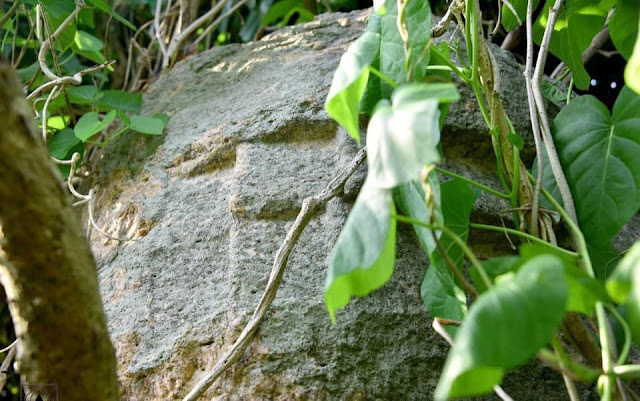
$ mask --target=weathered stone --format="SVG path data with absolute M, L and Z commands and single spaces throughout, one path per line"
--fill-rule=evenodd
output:
M 166 400 L 182 398 L 234 341 L 256 306 L 267 281 L 274 256 L 304 197 L 318 193 L 356 152 L 356 146 L 328 117 L 322 107 L 336 66 L 346 47 L 362 33 L 368 12 L 319 16 L 315 22 L 283 29 L 251 44 L 219 47 L 180 62 L 151 86 L 145 97 L 145 113 L 167 112 L 171 117 L 164 136 L 125 135 L 107 148 L 96 167 L 98 223 L 112 235 L 136 240 L 118 243 L 94 233 L 90 237 L 98 262 L 102 291 L 112 336 L 117 347 L 123 394 L 125 400 Z M 397 269 L 390 282 L 367 298 L 354 300 L 346 309 L 338 311 L 338 324 L 330 325 L 322 295 L 328 257 L 364 177 L 363 168 L 349 181 L 343 198 L 332 200 L 310 223 L 291 255 L 281 288 L 272 307 L 245 356 L 208 391 L 206 399 L 431 399 L 449 346 L 430 329 L 431 321 L 420 299 L 419 287 L 428 263 L 408 226 L 399 227 Z M 443 134 L 450 169 L 464 173 L 497 188 L 486 152 L 491 146 L 484 124 L 466 88 L 461 101 L 452 107 Z M 505 389 L 517 400 L 566 399 L 561 377 L 535 363 L 506 376 Z M 510 94 L 505 101 L 515 126 L 526 135 L 528 124 L 521 74 L 511 57 L 496 50 L 505 79 L 503 90 Z M 509 206 L 483 197 L 476 207 L 475 217 L 497 219 L 496 212 Z M 475 245 L 491 255 L 506 251 L 491 245 L 505 242 L 504 238 L 481 235 Z

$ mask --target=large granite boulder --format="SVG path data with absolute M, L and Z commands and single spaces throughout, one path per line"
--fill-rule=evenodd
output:
M 346 47 L 363 32 L 368 11 L 320 16 L 314 22 L 278 31 L 254 43 L 225 46 L 185 59 L 151 86 L 145 96 L 146 113 L 164 112 L 171 116 L 165 135 L 156 137 L 128 134 L 109 146 L 96 164 L 97 223 L 112 235 L 135 240 L 117 243 L 94 232 L 89 236 L 99 265 L 99 274 L 110 331 L 117 350 L 123 400 L 180 400 L 229 347 L 247 322 L 264 289 L 276 251 L 306 196 L 319 192 L 358 149 L 323 111 L 323 103 L 339 60 Z M 363 179 L 364 167 L 351 179 L 342 198 L 334 199 L 313 219 L 295 247 L 276 300 L 244 357 L 206 393 L 207 400 L 295 399 L 431 399 L 449 347 L 431 328 L 431 321 L 420 299 L 419 286 L 429 264 L 408 227 L 399 227 L 397 269 L 390 282 L 367 298 L 354 300 L 346 309 L 339 311 L 337 325 L 331 325 L 323 303 L 322 293 L 329 255 Z M 443 135 L 449 167 L 495 187 L 489 138 L 470 91 L 463 90 L 463 99 L 452 107 Z M 534 363 L 506 377 L 505 388 L 516 400 L 558 400 L 567 398 L 560 376 Z M 507 108 L 517 128 L 525 134 L 529 129 L 523 79 L 517 65 L 508 54 L 498 52 Z M 509 252 L 501 235 L 471 235 L 474 248 L 484 257 Z M 476 208 L 473 219 L 496 222 L 496 212 L 508 206 L 482 197 Z

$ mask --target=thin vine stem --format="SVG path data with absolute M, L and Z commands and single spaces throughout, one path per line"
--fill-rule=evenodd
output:
M 395 89 L 398 87 L 398 84 L 386 75 L 381 72 L 377 69 L 371 66 L 368 66 L 369 71 L 381 79 Z
M 611 305 L 607 304 L 606 307 L 609 311 L 616 319 L 622 327 L 624 334 L 624 343 L 616 364 L 619 365 L 623 365 L 626 361 L 628 357 L 631 345 L 631 334 L 630 327 L 624 319 L 616 309 L 616 308 Z
M 440 230 L 441 231 L 452 239 L 462 249 L 470 263 L 477 269 L 484 283 L 487 288 L 492 288 L 493 285 L 487 273 L 482 265 L 464 241 L 449 228 L 444 225 L 435 225 L 406 216 L 398 215 L 394 215 L 394 218 L 398 221 L 424 227 L 434 231 Z
M 478 182 L 468 178 L 462 175 L 457 174 L 442 168 L 436 167 L 435 170 L 445 175 L 462 180 L 469 184 L 497 197 L 504 199 L 509 199 L 511 195 L 500 192 Z
M 571 257 L 577 257 L 581 256 L 577 253 L 554 245 L 530 234 L 517 230 L 504 227 L 483 224 L 471 223 L 469 226 L 472 228 L 485 230 L 490 231 L 494 231 L 514 235 L 530 240 L 530 241 L 544 246 L 555 251 Z

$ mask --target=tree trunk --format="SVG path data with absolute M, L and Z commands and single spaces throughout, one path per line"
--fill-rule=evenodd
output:
M 32 389 L 38 384 L 55 384 L 58 388 L 58 399 L 66 401 L 118 400 L 118 388 L 115 353 L 109 337 L 98 285 L 95 262 L 78 219 L 71 206 L 58 172 L 34 126 L 32 112 L 23 95 L 20 84 L 10 66 L 0 64 L 0 281 L 6 292 L 17 338 L 19 338 L 17 364 L 23 383 Z

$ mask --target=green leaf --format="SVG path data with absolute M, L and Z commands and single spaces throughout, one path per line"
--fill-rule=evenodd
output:
M 86 113 L 79 119 L 74 128 L 74 132 L 76 137 L 84 142 L 99 132 L 107 128 L 111 122 L 116 118 L 116 110 L 112 110 L 100 121 L 98 113 L 94 112 L 90 112 Z
M 105 90 L 101 92 L 102 96 L 97 103 L 97 107 L 99 111 L 108 111 L 114 109 L 136 113 L 140 113 L 142 106 L 142 94 L 139 92 L 135 93 L 131 93 L 119 90 Z
M 112 10 L 108 3 L 104 0 L 86 0 L 86 3 L 93 6 L 102 11 L 110 15 L 119 22 L 123 24 L 128 27 L 134 31 L 136 31 L 136 27 L 127 20 L 116 13 L 112 11 Z M 60 0 L 63 1 L 69 1 L 67 0 Z
M 640 94 L 640 32 L 639 32 L 634 45 L 633 52 L 626 66 L 624 75 L 625 79 L 625 83 L 634 91 L 638 94 Z M 640 18 L 638 24 L 640 31 Z
M 636 0 L 618 0 L 616 5 L 614 14 L 612 16 L 609 23 L 609 28 L 611 39 L 617 49 L 624 58 L 628 60 L 631 56 L 633 51 L 635 41 L 638 34 L 638 22 L 640 18 L 640 3 Z
M 304 8 L 302 0 L 286 0 L 277 2 L 270 7 L 264 16 L 261 21 L 262 26 L 272 25 L 283 19 L 289 12 L 291 10 L 295 8 Z M 284 22 L 287 23 L 286 19 Z
M 359 144 L 360 140 L 358 117 L 359 104 L 367 84 L 369 73 L 368 67 L 375 57 L 379 45 L 379 34 L 368 30 L 351 45 L 343 55 L 338 68 L 334 75 L 333 80 L 325 105 L 325 109 L 330 116 L 346 129 L 350 136 L 354 138 Z
M 540 348 L 546 345 L 562 320 L 567 299 L 567 284 L 564 277 L 562 261 L 553 255 L 540 255 L 524 264 L 514 277 L 502 280 L 491 289 L 478 297 L 461 327 L 446 362 L 434 396 L 438 400 L 475 395 L 492 391 L 493 386 L 500 383 L 506 370 L 523 364 L 533 357 Z
M 69 128 L 66 128 L 54 134 L 47 142 L 47 146 L 52 156 L 58 159 L 66 159 L 69 155 L 72 149 L 78 145 L 82 143 L 75 135 L 73 130 Z
M 502 20 L 501 18 L 502 25 L 507 32 L 511 31 L 520 25 L 518 18 L 523 24 L 526 18 L 527 0 L 511 0 L 511 4 L 517 13 L 518 19 L 509 6 L 505 3 L 503 3 L 502 8 Z M 532 9 L 535 10 L 539 4 L 539 0 L 533 0 Z
M 70 102 L 76 104 L 92 104 L 102 97 L 102 94 L 99 92 L 97 87 L 93 85 L 83 85 L 79 86 L 70 86 L 66 89 L 69 96 Z
M 461 320 L 467 313 L 466 298 L 463 292 L 454 281 L 453 274 L 448 267 L 442 254 L 438 250 L 434 250 L 429 254 L 431 263 L 421 287 L 421 296 L 428 311 L 432 316 L 457 320 Z M 471 211 L 476 199 L 475 195 L 467 183 L 459 179 L 453 179 L 441 185 L 441 206 L 444 223 L 452 232 L 466 242 L 468 236 Z M 459 245 L 448 236 L 442 236 L 439 241 L 457 269 L 462 270 L 463 252 Z M 458 328 L 448 327 L 447 331 L 453 336 Z
M 408 62 L 406 68 L 408 75 L 412 77 L 412 80 L 421 81 L 425 78 L 430 55 L 429 47 L 431 40 L 431 9 L 428 1 L 408 1 L 405 10 L 405 22 L 409 38 L 408 42 L 409 46 Z
M 575 99 L 558 114 L 553 123 L 554 140 L 560 160 L 574 198 L 579 224 L 589 244 L 607 244 L 630 218 L 637 212 L 640 206 L 640 124 L 640 97 L 627 88 L 623 88 L 613 108 L 613 115 L 609 116 L 608 108 L 593 96 L 582 96 Z
M 429 95 L 429 84 L 411 84 L 400 88 L 394 91 L 391 105 L 386 99 L 380 102 L 369 124 L 367 132 L 369 177 L 371 184 L 383 188 L 391 188 L 418 178 L 424 165 L 441 160 L 437 146 L 440 139 L 438 100 L 431 98 L 421 98 L 420 94 Z
M 619 261 L 621 256 L 619 251 L 610 242 L 605 244 L 595 244 L 587 243 L 588 251 L 596 277 L 602 280 L 606 279 L 613 270 Z
M 549 81 L 543 80 L 541 84 L 541 91 L 544 97 L 553 103 L 558 106 L 566 102 L 567 98 L 567 94 L 559 89 L 558 87 Z
M 78 30 L 75 34 L 74 42 L 77 48 L 82 51 L 93 52 L 99 52 L 104 48 L 103 42 L 96 37 L 85 31 Z
M 640 271 L 640 242 L 637 242 L 630 248 L 609 278 L 606 282 L 606 288 L 608 293 L 612 300 L 619 304 L 624 304 L 628 298 L 632 288 L 633 275 L 638 271 Z
M 630 250 L 629 250 L 606 283 L 606 288 L 609 295 L 616 303 L 625 305 L 626 309 L 625 317 L 631 329 L 633 339 L 636 343 L 640 341 L 640 242 L 636 242 Z
M 582 62 L 582 54 L 590 44 L 593 38 L 602 28 L 610 8 L 606 1 L 602 2 L 595 0 L 566 0 L 566 7 L 562 8 L 558 15 L 549 49 L 551 53 L 560 58 L 570 69 L 573 74 L 574 81 L 577 88 L 585 90 L 589 87 L 590 78 Z M 547 0 L 544 11 L 536 22 L 534 29 L 534 37 L 537 43 L 540 43 L 548 17 L 549 9 L 556 0 Z
M 387 13 L 380 17 L 380 71 L 385 75 L 398 84 L 406 82 L 405 57 L 403 41 L 397 28 L 397 0 L 386 0 L 385 6 Z M 391 89 L 388 85 L 382 87 L 382 91 L 383 98 L 389 98 Z
M 127 124 L 131 129 L 140 133 L 152 135 L 162 135 L 165 125 L 163 118 L 154 116 L 150 117 L 137 115 L 130 116 L 129 124 Z
M 54 18 L 58 19 L 65 18 L 74 11 L 75 5 L 73 1 L 65 0 L 42 0 L 42 3 L 46 11 L 51 14 Z
M 396 220 L 391 218 L 395 210 L 392 199 L 391 191 L 378 188 L 366 181 L 360 193 L 332 252 L 331 261 L 325 285 L 324 300 L 331 318 L 335 323 L 335 314 L 336 310 L 347 305 L 352 296 L 364 296 L 385 284 L 393 273 L 395 261 Z
M 501 256 L 492 258 L 481 263 L 485 271 L 491 280 L 493 283 L 497 277 L 510 272 L 515 271 L 518 266 L 519 258 L 516 256 L 509 255 L 505 256 Z M 478 270 L 473 265 L 469 269 L 469 273 L 475 287 L 479 293 L 486 292 L 487 288 Z
M 416 180 L 407 183 L 394 188 L 393 193 L 393 197 L 395 204 L 399 207 L 403 214 L 417 220 L 425 222 L 431 222 L 434 224 L 444 224 L 440 202 L 440 186 L 436 172 L 431 172 L 428 177 L 429 189 L 431 193 L 432 204 L 430 209 L 425 202 L 425 192 L 420 182 Z M 413 225 L 415 231 L 422 248 L 428 255 L 435 250 L 436 246 L 433 237 L 432 230 L 423 226 Z M 440 237 L 440 231 L 435 234 Z

